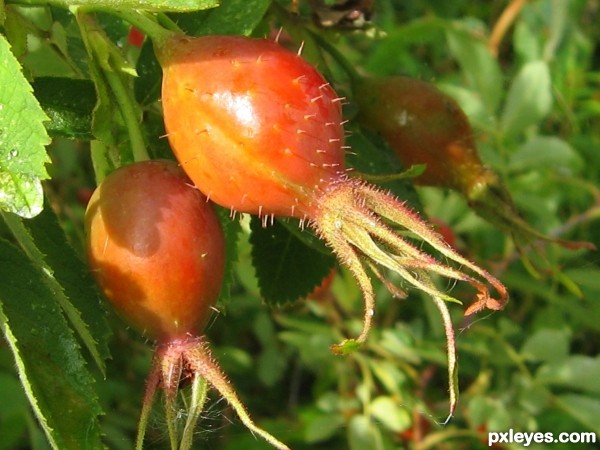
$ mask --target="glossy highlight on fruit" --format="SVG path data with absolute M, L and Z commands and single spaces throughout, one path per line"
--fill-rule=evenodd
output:
M 340 99 L 328 83 L 309 63 L 270 40 L 245 38 L 238 36 L 207 36 L 199 38 L 179 37 L 162 47 L 158 54 L 163 70 L 162 103 L 168 138 L 175 155 L 192 180 L 211 200 L 235 210 L 260 215 L 277 215 L 303 218 L 312 214 L 316 206 L 315 197 L 344 172 L 343 132 Z
M 146 161 L 119 168 L 106 177 L 93 194 L 86 211 L 87 253 L 92 272 L 107 298 L 126 321 L 143 333 L 159 339 L 181 336 L 201 330 L 207 322 L 220 291 L 224 268 L 224 238 L 216 213 L 201 192 L 196 189 L 176 163 L 168 161 Z

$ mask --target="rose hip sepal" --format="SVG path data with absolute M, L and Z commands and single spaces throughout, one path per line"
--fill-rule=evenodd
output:
M 591 248 L 589 243 L 565 241 L 547 236 L 532 227 L 518 214 L 510 194 L 496 173 L 484 165 L 478 153 L 471 125 L 465 113 L 453 99 L 430 83 L 409 77 L 397 76 L 357 78 L 353 80 L 354 97 L 359 108 L 358 120 L 362 125 L 381 134 L 403 164 L 407 166 L 426 164 L 425 172 L 413 179 L 416 184 L 449 188 L 463 195 L 475 212 L 485 219 L 514 236 L 517 244 L 539 239 L 557 243 L 567 248 Z
M 172 447 L 190 448 L 195 424 L 201 411 L 205 396 L 193 394 L 180 446 L 173 416 L 180 380 L 191 377 L 195 394 L 209 383 L 227 399 L 247 427 L 281 450 L 287 447 L 253 423 L 237 395 L 212 357 L 207 343 L 199 334 L 207 323 L 219 295 L 224 271 L 225 243 L 220 223 L 212 206 L 176 163 L 168 161 L 146 161 L 129 165 L 116 170 L 106 177 L 91 197 L 85 216 L 88 261 L 93 274 L 109 302 L 126 321 L 145 335 L 157 339 L 158 343 L 147 385 L 138 432 L 137 449 L 141 448 L 149 413 L 158 387 L 165 391 L 165 409 Z

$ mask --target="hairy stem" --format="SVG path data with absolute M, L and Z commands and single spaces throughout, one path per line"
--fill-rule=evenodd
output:
M 187 353 L 189 363 L 193 372 L 200 374 L 226 399 L 235 411 L 242 422 L 249 430 L 262 438 L 277 449 L 282 450 L 289 450 L 291 449 L 266 431 L 256 425 L 247 412 L 243 404 L 230 384 L 225 375 L 217 364 L 213 361 L 208 345 L 204 343 L 200 343 Z
M 160 381 L 161 374 L 161 370 L 158 358 L 158 353 L 154 357 L 151 370 L 148 376 L 145 393 L 142 405 L 142 408 L 138 425 L 135 449 L 138 450 L 142 450 L 145 433 L 155 397 L 157 387 Z
M 193 436 L 194 430 L 202 412 L 207 398 L 208 384 L 206 379 L 199 374 L 195 373 L 193 376 L 191 397 L 190 405 L 188 409 L 188 415 L 181 439 L 179 450 L 189 450 L 192 448 Z

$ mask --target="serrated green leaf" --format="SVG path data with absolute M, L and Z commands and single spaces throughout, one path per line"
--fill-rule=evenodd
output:
M 526 63 L 521 69 L 511 84 L 508 92 L 501 119 L 501 129 L 504 135 L 508 137 L 516 136 L 527 128 L 536 124 L 548 114 L 552 105 L 552 91 L 550 69 L 545 61 L 538 60 Z
M 60 305 L 71 324 L 90 353 L 101 371 L 105 372 L 105 360 L 110 357 L 107 340 L 111 333 L 106 318 L 106 311 L 103 307 L 101 297 L 85 263 L 82 261 L 68 242 L 55 214 L 50 205 L 46 204 L 42 213 L 33 219 L 24 221 L 5 213 L 3 217 L 18 243 L 33 262 L 41 267 L 46 275 L 45 281 L 53 291 Z
M 197 13 L 181 15 L 177 22 L 180 27 L 189 34 L 197 36 L 217 34 L 224 35 L 250 35 L 263 18 L 266 13 L 272 0 L 223 0 L 219 7 L 206 11 L 201 11 Z
M 80 348 L 65 320 L 53 292 L 44 281 L 45 275 L 40 267 L 33 264 L 26 255 L 4 240 L 0 240 L 0 327 L 13 354 L 22 384 L 32 407 L 53 448 L 74 450 L 79 449 L 91 450 L 102 448 L 98 418 L 102 412 L 93 387 L 93 379 L 80 352 Z
M 261 293 L 266 302 L 278 304 L 297 300 L 306 296 L 329 274 L 335 263 L 335 258 L 331 255 L 324 254 L 306 245 L 297 237 L 288 231 L 283 225 L 276 221 L 272 225 L 264 227 L 260 219 L 253 217 L 251 223 L 251 230 L 252 258 L 258 280 Z
M 40 180 L 48 178 L 45 164 L 50 161 L 44 148 L 50 141 L 43 124 L 48 119 L 32 94 L 32 88 L 24 77 L 19 64 L 10 51 L 10 47 L 4 36 L 0 35 L 0 107 L 0 209 L 18 214 L 23 217 L 31 218 L 40 213 L 43 206 L 43 193 Z
M 478 37 L 468 27 L 465 23 L 456 22 L 449 24 L 446 28 L 446 38 L 451 52 L 461 66 L 462 72 L 473 89 L 480 94 L 489 114 L 494 114 L 501 99 L 503 82 L 502 75 L 498 62 L 490 51 L 486 40 Z
M 35 79 L 32 85 L 35 94 L 42 108 L 50 120 L 46 125 L 47 131 L 51 134 L 65 136 L 71 138 L 88 140 L 92 138 L 91 127 L 92 114 L 97 100 L 93 83 L 88 80 L 52 77 L 41 77 Z

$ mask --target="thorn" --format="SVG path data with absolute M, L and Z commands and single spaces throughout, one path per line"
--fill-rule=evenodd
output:
M 332 126 L 339 125 L 335 122 L 327 122 L 326 121 L 325 126 Z
M 306 132 L 306 130 L 301 129 L 297 129 L 296 132 L 298 134 L 305 134 Z
M 318 154 L 322 154 L 326 153 L 326 150 L 320 149 L 316 149 L 316 153 Z
M 310 167 L 318 167 L 317 164 L 311 162 L 309 163 Z
M 340 122 L 340 126 L 343 126 L 347 124 L 348 122 L 349 124 L 349 119 L 345 119 L 347 120 L 344 120 Z
M 263 207 L 261 204 L 258 209 L 258 217 L 260 218 L 262 215 L 262 211 Z
M 265 228 L 267 226 L 269 217 L 267 214 L 266 216 L 262 217 L 262 227 Z
M 325 88 L 330 86 L 330 83 L 326 82 L 328 83 L 324 83 L 319 86 L 318 89 L 321 90 Z
M 293 217 L 295 213 L 295 209 L 296 205 L 292 205 L 291 208 L 291 214 Z
M 274 214 L 273 212 L 270 216 L 271 218 L 270 223 L 272 227 L 274 224 Z
M 299 76 L 294 79 L 293 78 L 293 83 L 298 84 L 305 78 L 306 78 L 306 75 L 301 75 Z
M 338 138 L 329 138 L 328 141 L 330 143 L 340 142 L 342 140 Z
M 301 43 L 297 53 L 298 56 L 301 56 L 301 54 L 304 48 L 304 41 L 301 42 L 303 43 Z
M 275 43 L 279 44 L 279 41 L 281 37 L 283 31 L 283 27 L 280 27 L 274 39 Z
M 308 120 L 312 119 L 316 117 L 316 114 L 305 114 L 304 116 L 304 120 Z
M 322 95 L 315 97 L 310 100 L 313 104 L 314 103 L 319 100 L 323 98 L 323 95 Z
M 343 102 L 347 99 L 344 97 L 338 97 L 331 100 L 332 103 L 340 102 Z M 346 103 L 341 103 L 344 104 Z

